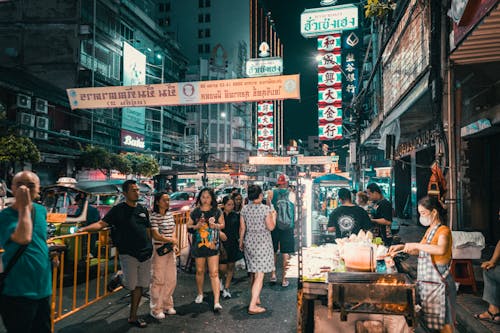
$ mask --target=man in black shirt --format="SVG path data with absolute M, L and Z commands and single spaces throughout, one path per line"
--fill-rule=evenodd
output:
M 341 205 L 332 212 L 329 218 L 328 227 L 328 231 L 331 232 L 336 231 L 336 238 L 348 237 L 352 234 L 357 234 L 362 229 L 366 231 L 372 227 L 371 222 L 367 212 L 362 208 L 353 204 L 351 197 L 351 193 L 348 189 L 342 188 L 338 192 L 338 197 Z
M 137 311 L 144 288 L 149 287 L 151 265 L 152 247 L 149 215 L 146 208 L 138 203 L 139 199 L 139 187 L 135 180 L 127 180 L 122 184 L 123 191 L 126 201 L 115 206 L 99 221 L 83 228 L 78 231 L 97 231 L 109 226 L 112 228 L 111 235 L 114 244 L 117 248 L 119 252 L 120 263 L 124 278 L 124 284 L 127 289 L 131 290 L 131 300 L 130 315 L 128 321 L 131 324 L 141 328 L 146 327 L 146 322 L 137 317 Z
M 389 246 L 392 244 L 392 239 L 391 226 L 393 217 L 392 210 L 392 206 L 391 202 L 384 197 L 378 184 L 374 183 L 370 183 L 367 187 L 367 194 L 372 203 L 375 210 L 371 217 L 371 221 L 377 224 L 376 228 L 378 232 L 373 234 L 380 237 L 383 239 L 384 245 Z

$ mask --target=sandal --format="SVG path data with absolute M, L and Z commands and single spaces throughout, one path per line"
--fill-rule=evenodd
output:
M 258 310 L 251 311 L 253 310 L 248 309 L 248 311 L 247 311 L 249 315 L 256 315 L 265 313 L 267 311 L 266 308 L 259 307 Z
M 134 321 L 127 320 L 129 321 L 127 322 L 131 325 L 135 326 L 139 328 L 144 328 L 148 325 L 147 324 L 143 319 L 138 319 Z
M 283 288 L 287 288 L 289 285 L 290 284 L 288 280 L 287 280 L 283 282 L 282 281 L 282 286 Z
M 271 277 L 270 280 L 271 283 L 276 283 L 277 281 L 277 277 L 275 276 L 273 277 Z
M 492 323 L 499 324 L 500 324 L 500 312 L 499 312 L 495 314 L 492 313 L 488 310 L 486 310 L 486 312 L 474 315 L 474 318 Z M 481 315 L 487 315 L 487 317 L 481 317 Z

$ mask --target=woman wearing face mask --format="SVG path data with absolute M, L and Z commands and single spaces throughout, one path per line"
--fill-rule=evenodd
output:
M 427 327 L 432 330 L 440 330 L 440 332 L 453 332 L 455 319 L 456 290 L 454 281 L 450 271 L 450 265 L 452 254 L 452 239 L 451 230 L 446 226 L 442 224 L 439 212 L 442 208 L 436 198 L 427 196 L 418 201 L 418 211 L 420 215 L 420 223 L 428 227 L 423 238 L 420 243 L 410 243 L 399 245 L 391 246 L 388 254 L 393 255 L 398 251 L 402 251 L 414 255 L 418 255 L 417 288 L 424 317 L 424 321 Z

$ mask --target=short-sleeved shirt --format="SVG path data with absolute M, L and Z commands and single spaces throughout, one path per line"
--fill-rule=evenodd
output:
M 329 218 L 328 227 L 335 227 L 336 235 L 337 238 L 344 237 L 348 237 L 352 234 L 357 234 L 362 229 L 366 231 L 372 227 L 372 224 L 367 212 L 362 208 L 358 206 L 340 206 L 334 210 L 331 214 Z
M 198 207 L 191 212 L 190 216 L 194 225 L 201 223 L 205 220 L 207 226 L 193 231 L 192 253 L 194 257 L 207 257 L 219 254 L 219 246 L 220 238 L 218 229 L 212 229 L 208 227 L 208 221 L 211 217 L 215 217 L 215 223 L 217 223 L 222 213 L 219 209 L 212 209 L 208 211 L 203 211 Z
M 375 211 L 373 215 L 373 219 L 378 219 L 383 218 L 387 220 L 392 222 L 393 218 L 392 213 L 392 204 L 385 198 L 374 204 Z M 391 225 L 384 225 L 378 224 L 375 226 L 378 230 L 378 235 L 383 238 L 384 244 L 390 244 L 392 238 Z
M 125 201 L 113 207 L 105 216 L 101 219 L 112 227 L 111 234 L 113 244 L 117 247 L 120 254 L 126 254 L 134 257 L 140 261 L 144 261 L 150 258 L 152 254 L 152 243 L 147 231 L 151 226 L 147 209 L 138 203 L 136 207 L 129 206 Z
M 158 230 L 159 234 L 166 237 L 173 237 L 175 229 L 175 221 L 173 216 L 171 212 L 167 211 L 165 215 L 161 215 L 160 213 L 154 212 L 150 215 L 151 224 L 151 228 Z
M 47 243 L 47 227 L 46 216 L 47 212 L 45 208 L 39 204 L 33 203 L 33 227 L 32 240 L 19 258 L 6 278 L 3 294 L 8 296 L 23 297 L 31 299 L 41 299 L 52 295 L 51 272 L 51 266 Z M 0 211 L 0 244 L 5 251 L 2 257 L 4 270 L 7 266 L 9 261 L 13 257 L 20 245 L 11 240 L 10 238 L 18 223 L 18 212 L 10 207 Z
M 449 239 L 448 246 L 445 253 L 442 255 L 431 255 L 432 262 L 436 264 L 442 265 L 447 264 L 451 261 L 452 257 L 452 236 L 450 228 L 442 225 L 438 228 L 433 237 L 430 244 L 434 245 L 438 245 L 438 240 L 441 235 L 443 235 Z M 425 236 L 420 243 L 427 243 L 427 239 Z

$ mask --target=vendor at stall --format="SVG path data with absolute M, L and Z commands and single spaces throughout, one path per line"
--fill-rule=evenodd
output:
M 418 255 L 417 286 L 424 322 L 429 329 L 450 332 L 454 331 L 456 295 L 455 283 L 450 272 L 450 264 L 452 256 L 452 237 L 450 228 L 442 224 L 440 213 L 442 208 L 435 197 L 426 196 L 419 201 L 418 208 L 421 224 L 428 227 L 423 238 L 420 243 L 410 243 L 391 246 L 389 250 L 389 256 L 401 251 L 414 255 Z
M 358 234 L 361 229 L 368 231 L 371 227 L 371 222 L 367 212 L 362 208 L 352 203 L 351 192 L 345 188 L 341 188 L 338 192 L 338 198 L 342 206 L 337 207 L 329 216 L 328 228 L 328 232 L 335 232 L 337 238 L 349 237 L 352 234 Z

